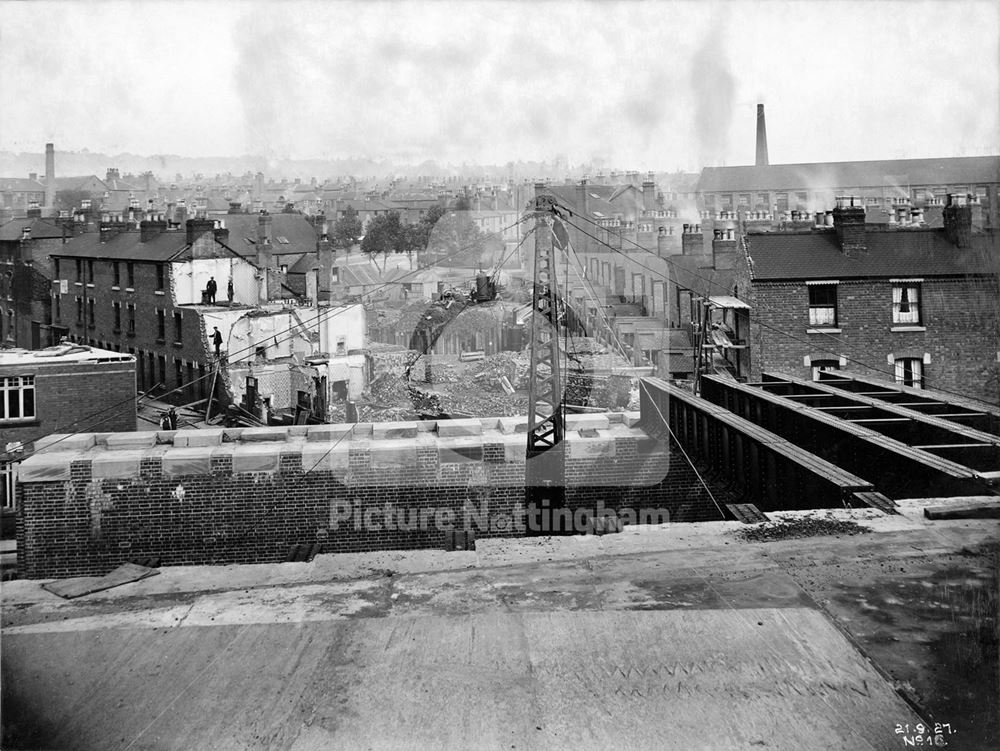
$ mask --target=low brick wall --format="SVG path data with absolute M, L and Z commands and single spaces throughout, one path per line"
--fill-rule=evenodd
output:
M 524 535 L 525 418 L 489 419 L 276 428 L 76 435 L 42 440 L 39 452 L 21 464 L 18 500 L 18 571 L 23 578 L 40 578 L 103 573 L 131 558 L 154 556 L 167 565 L 280 562 L 294 544 L 320 543 L 324 553 L 443 547 L 445 529 L 469 525 L 479 537 Z M 570 416 L 566 443 L 567 505 L 570 509 L 604 507 L 617 510 L 666 509 L 675 522 L 718 518 L 718 513 L 685 461 L 637 426 L 638 413 Z

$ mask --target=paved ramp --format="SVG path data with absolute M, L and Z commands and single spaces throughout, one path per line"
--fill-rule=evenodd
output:
M 14 633 L 3 638 L 5 712 L 22 747 L 138 750 L 195 749 L 542 749 L 803 749 L 818 748 L 889 749 L 901 746 L 894 725 L 919 719 L 819 610 L 799 607 L 749 609 L 602 610 L 539 612 L 499 610 L 451 616 L 409 615 L 286 623 Z

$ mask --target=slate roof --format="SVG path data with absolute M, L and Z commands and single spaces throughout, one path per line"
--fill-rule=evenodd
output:
M 608 201 L 606 197 L 611 195 L 613 188 L 606 186 L 591 186 L 587 185 L 588 196 L 587 205 L 589 214 L 593 216 L 611 218 L 617 213 L 621 213 L 621 210 Z M 580 209 L 578 205 L 578 191 L 576 186 L 547 186 L 546 191 L 552 194 L 563 203 L 579 213 Z
M 973 234 L 973 247 L 961 250 L 948 240 L 942 229 L 917 229 L 866 232 L 867 253 L 855 254 L 851 257 L 844 255 L 833 231 L 798 233 L 749 233 L 747 240 L 755 280 L 772 280 L 915 277 L 932 276 L 949 276 L 996 272 L 995 261 L 991 270 L 988 256 L 1000 257 L 1000 243 L 996 234 Z
M 901 185 L 939 185 L 1000 183 L 1000 156 L 941 158 L 788 164 L 759 166 L 708 167 L 703 170 L 698 188 L 701 192 L 730 192 L 762 190 L 814 190 L 856 187 L 877 187 Z
M 366 211 L 400 211 L 399 207 L 383 201 L 379 199 L 372 200 L 358 199 L 339 199 L 337 205 L 337 211 L 344 211 L 349 206 L 353 208 L 360 213 Z
M 23 227 L 30 227 L 32 239 L 57 238 L 63 238 L 63 231 L 61 227 L 51 222 L 40 219 L 16 218 L 0 225 L 0 241 L 21 240 Z
M 45 186 L 37 180 L 33 180 L 26 178 L 0 177 L 0 192 L 45 192 Z
M 271 251 L 274 256 L 293 254 L 312 253 L 316 250 L 317 235 L 313 227 L 302 214 L 287 214 L 277 213 L 271 215 Z M 233 214 L 222 217 L 229 232 L 228 247 L 244 256 L 255 255 L 258 229 L 258 214 Z M 280 238 L 283 238 L 289 242 L 282 242 Z
M 99 232 L 87 232 L 71 239 L 49 255 L 65 257 L 78 257 L 111 260 L 132 260 L 162 262 L 171 260 L 187 247 L 185 231 L 172 231 L 162 232 L 147 242 L 140 242 L 140 233 L 135 231 L 126 231 L 118 234 L 102 244 Z
M 55 187 L 57 191 L 66 190 L 75 190 L 80 189 L 83 185 L 89 181 L 96 181 L 105 191 L 107 188 L 106 183 L 100 178 L 95 175 L 85 175 L 81 176 L 68 176 L 55 178 Z
M 373 286 L 412 281 L 407 270 L 395 268 L 387 269 L 381 274 L 374 270 L 364 265 L 344 266 L 339 268 L 339 283 L 348 286 Z
M 104 183 L 110 191 L 137 192 L 144 192 L 144 188 L 124 180 L 119 177 L 113 177 L 104 179 Z

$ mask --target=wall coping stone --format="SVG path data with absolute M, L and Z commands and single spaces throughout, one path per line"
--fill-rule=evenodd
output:
M 416 421 L 392 421 L 372 424 L 372 437 L 377 440 L 397 439 L 406 438 L 416 438 L 418 430 L 418 426 Z
M 196 430 L 176 431 L 172 443 L 174 447 L 205 447 L 222 445 L 224 431 L 221 429 L 206 429 L 204 430 Z
M 263 427 L 259 428 L 248 428 L 244 429 L 239 437 L 240 442 L 285 442 L 290 436 L 286 427 Z
M 57 452 L 86 450 L 92 448 L 96 442 L 96 434 L 53 434 L 37 439 L 34 443 L 34 455 L 44 451 L 50 451 Z
M 109 435 L 105 440 L 105 444 L 109 450 L 120 450 L 150 448 L 156 444 L 158 433 L 154 431 L 120 433 Z
M 438 422 L 438 435 L 442 437 L 461 436 L 473 436 L 482 435 L 484 427 L 481 420 L 473 418 L 474 419 L 458 419 L 442 421 Z

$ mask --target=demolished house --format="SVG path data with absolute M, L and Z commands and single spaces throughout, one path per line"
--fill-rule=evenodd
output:
M 335 405 L 360 398 L 366 382 L 364 347 L 366 312 L 361 304 L 335 307 L 309 307 L 266 305 L 251 309 L 213 309 L 202 312 L 206 331 L 220 330 L 226 365 L 219 372 L 231 403 L 237 405 L 241 416 L 255 418 L 265 423 L 288 421 L 277 416 L 283 413 L 297 422 L 327 421 L 331 413 L 340 414 Z

